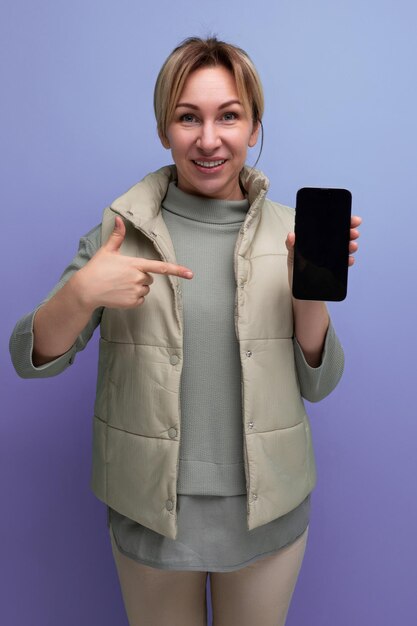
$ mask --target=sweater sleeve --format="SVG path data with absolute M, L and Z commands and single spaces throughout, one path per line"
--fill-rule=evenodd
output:
M 321 364 L 317 367 L 311 367 L 307 362 L 300 346 L 296 338 L 293 339 L 296 369 L 300 385 L 301 395 L 307 400 L 311 402 L 317 402 L 321 400 L 331 393 L 337 385 L 342 375 L 344 367 L 344 352 L 331 322 L 327 331 L 324 345 Z
M 64 271 L 59 281 L 48 295 L 32 312 L 25 315 L 17 322 L 10 339 L 9 346 L 12 362 L 17 373 L 23 378 L 43 378 L 58 375 L 74 362 L 76 353 L 84 349 L 100 321 L 102 313 L 102 308 L 96 309 L 89 321 L 72 346 L 66 353 L 47 363 L 36 367 L 33 363 L 32 357 L 34 340 L 33 327 L 34 318 L 38 309 L 58 292 L 74 273 L 83 267 L 92 257 L 100 246 L 100 226 L 97 226 L 80 239 L 78 252 L 71 262 Z

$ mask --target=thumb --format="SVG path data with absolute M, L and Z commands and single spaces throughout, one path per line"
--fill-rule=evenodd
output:
M 295 236 L 294 232 L 289 232 L 286 239 L 285 243 L 287 250 L 289 253 L 293 253 L 294 246 L 295 242 Z
M 114 228 L 104 247 L 105 247 L 107 251 L 114 252 L 118 252 L 124 240 L 126 232 L 126 228 L 124 223 L 121 217 L 117 216 L 116 215 Z
M 291 270 L 294 262 L 294 254 L 295 236 L 294 232 L 290 232 L 287 236 L 285 243 L 287 250 L 288 254 L 287 255 L 287 262 L 289 270 Z

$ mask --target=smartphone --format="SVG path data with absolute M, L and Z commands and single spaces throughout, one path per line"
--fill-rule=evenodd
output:
M 348 264 L 352 195 L 347 189 L 331 188 L 318 188 L 304 187 L 297 192 L 295 222 L 295 243 L 292 293 L 295 298 L 305 300 L 338 301 L 345 299 L 347 292 Z

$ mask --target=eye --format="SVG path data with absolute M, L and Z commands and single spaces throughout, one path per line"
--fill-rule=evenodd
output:
M 197 119 L 195 115 L 190 113 L 187 113 L 180 116 L 180 121 L 185 123 L 188 124 L 194 123 L 198 120 Z
M 222 119 L 227 122 L 234 121 L 236 120 L 238 116 L 237 113 L 231 111 L 223 114 Z

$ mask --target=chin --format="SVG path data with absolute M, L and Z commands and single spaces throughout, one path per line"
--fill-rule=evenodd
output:
M 178 180 L 178 187 L 187 193 L 218 199 L 241 199 L 242 196 L 238 180 L 236 186 L 231 183 L 231 181 L 227 180 L 222 181 L 216 180 L 209 181 L 193 180 L 191 177 L 186 180 Z

